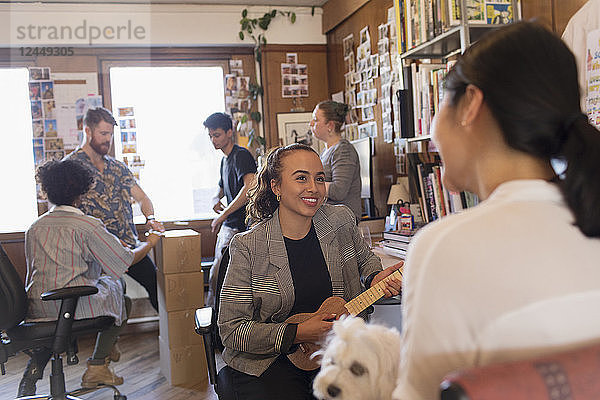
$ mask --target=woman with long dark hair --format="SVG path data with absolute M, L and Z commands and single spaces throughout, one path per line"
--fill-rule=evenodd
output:
M 367 288 L 383 279 L 399 268 L 401 264 L 382 270 L 380 261 L 365 244 L 357 229 L 354 214 L 344 205 L 335 206 L 323 204 L 325 195 L 325 176 L 319 156 L 312 148 L 302 144 L 293 144 L 271 151 L 257 177 L 256 186 L 249 191 L 248 216 L 256 223 L 251 230 L 234 236 L 230 246 L 231 258 L 222 290 L 218 322 L 224 347 L 223 358 L 231 370 L 233 388 L 239 399 L 312 399 L 312 381 L 317 371 L 305 371 L 292 364 L 286 356 L 300 343 L 317 343 L 329 331 L 337 315 L 321 312 L 301 323 L 285 323 L 289 316 L 304 312 L 315 313 L 325 298 L 338 295 L 348 301 L 360 294 L 363 285 Z M 400 281 L 392 278 L 385 283 L 385 297 L 397 295 L 402 287 Z
M 467 49 L 446 77 L 444 98 L 433 124 L 432 138 L 439 151 L 443 165 L 443 182 L 450 191 L 473 191 L 483 200 L 479 205 L 460 214 L 445 217 L 423 228 L 412 242 L 406 262 L 403 298 L 403 327 L 400 375 L 394 399 L 430 399 L 438 397 L 440 383 L 444 375 L 453 370 L 557 352 L 600 339 L 600 319 L 594 317 L 600 308 L 600 188 L 600 134 L 581 112 L 575 59 L 567 47 L 557 36 L 535 23 L 521 22 L 494 30 Z

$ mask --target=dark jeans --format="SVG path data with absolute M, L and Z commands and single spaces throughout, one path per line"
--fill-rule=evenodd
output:
M 148 293 L 150 302 L 154 309 L 158 312 L 157 289 L 157 284 L 156 273 L 157 269 L 153 261 L 146 255 L 143 259 L 129 267 L 127 274 L 144 287 Z
M 262 375 L 258 377 L 246 374 L 231 368 L 232 385 L 236 400 L 317 400 L 312 394 L 312 382 L 319 370 L 305 371 L 294 366 L 285 355 L 281 355 L 276 360 Z

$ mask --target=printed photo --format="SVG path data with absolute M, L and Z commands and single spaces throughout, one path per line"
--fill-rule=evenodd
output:
M 225 74 L 225 88 L 227 92 L 225 93 L 230 95 L 235 91 L 237 91 L 237 79 L 236 75 L 231 74 L 227 74 L 226 76 Z
M 128 142 L 128 136 L 127 131 L 121 131 L 121 142 L 124 143 Z
M 297 53 L 286 53 L 286 63 L 291 64 L 297 64 L 298 62 L 298 57 Z
M 300 75 L 307 75 L 307 65 L 305 64 L 298 64 L 297 67 L 297 74 Z
M 33 147 L 34 163 L 36 166 L 44 161 L 44 151 L 43 147 L 37 146 L 35 147 Z
M 389 53 L 389 40 L 388 38 L 384 38 L 378 42 L 378 53 L 381 55 Z
M 383 25 L 379 25 L 378 28 L 379 40 L 383 40 L 384 38 L 388 38 L 388 34 L 389 26 L 388 24 L 381 24 Z
M 135 143 L 130 143 L 126 144 L 123 144 L 123 147 L 122 152 L 125 153 L 137 153 L 137 144 Z
M 354 45 L 354 41 L 353 34 L 350 34 L 344 38 L 343 41 L 343 51 L 344 57 L 348 57 L 353 51 Z
M 118 108 L 119 117 L 123 117 L 132 116 L 134 115 L 133 107 L 124 107 L 122 108 Z
M 46 100 L 42 101 L 44 117 L 46 119 L 51 119 L 55 118 L 55 101 L 53 100 Z
M 233 59 L 229 60 L 229 65 L 230 69 L 242 69 L 243 67 L 243 61 L 239 59 Z
M 51 82 L 42 82 L 41 85 L 41 93 L 42 99 L 52 99 L 54 98 L 53 89 L 53 82 L 49 81 Z
M 32 67 L 30 68 L 29 69 L 29 73 L 30 81 L 33 81 L 42 80 L 43 73 L 42 68 Z
M 54 160 L 59 161 L 63 159 L 65 155 L 65 152 L 62 150 L 58 151 L 50 151 L 45 153 L 45 156 L 46 160 Z
M 33 137 L 35 138 L 39 138 L 43 137 L 44 132 L 43 129 L 43 124 L 42 120 L 34 120 L 32 123 L 32 127 Z
M 349 56 L 344 58 L 345 68 L 345 72 L 350 72 L 354 71 L 354 61 L 352 56 Z
M 281 66 L 281 74 L 292 74 L 292 66 L 293 65 L 289 64 L 282 63 Z
M 57 135 L 57 124 L 55 119 L 45 119 L 44 122 L 44 136 L 47 137 L 56 137 Z M 61 143 L 61 150 L 62 148 L 62 139 L 60 139 Z M 47 147 L 46 150 L 50 150 Z M 58 149 L 53 149 L 56 150 Z
M 29 85 L 29 94 L 30 100 L 39 100 L 41 96 L 41 86 L 39 82 L 30 82 Z
M 136 140 L 136 131 L 129 131 L 128 134 L 128 138 L 129 142 L 135 142 Z
M 119 122 L 120 129 L 127 129 L 136 128 L 135 119 L 120 119 Z
M 50 68 L 46 67 L 42 68 L 42 80 L 50 80 Z
M 230 69 L 230 73 L 234 75 L 235 76 L 243 76 L 244 74 L 244 73 L 243 69 Z
M 41 119 L 42 117 L 42 108 L 41 101 L 37 100 L 39 101 L 31 101 L 31 111 L 32 119 Z
M 241 77 L 237 77 L 238 98 L 245 98 L 249 97 L 249 79 L 251 79 L 247 76 L 243 76 Z
M 61 138 L 52 138 L 48 139 L 45 139 L 44 142 L 45 151 L 56 151 L 63 150 L 64 148 L 63 143 L 63 139 Z
M 365 26 L 364 28 L 360 30 L 360 44 L 364 44 L 365 43 L 370 42 L 369 26 Z

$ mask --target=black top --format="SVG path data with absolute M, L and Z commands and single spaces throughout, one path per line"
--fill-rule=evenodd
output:
M 303 239 L 295 240 L 284 237 L 295 293 L 295 300 L 290 315 L 306 312 L 316 312 L 325 299 L 332 296 L 332 285 L 329 273 L 314 226 L 311 224 L 310 231 Z
M 223 189 L 226 196 L 229 205 L 238 194 L 244 185 L 243 178 L 247 173 L 256 173 L 257 170 L 255 161 L 252 155 L 247 149 L 234 144 L 233 148 L 229 155 L 222 159 L 220 168 L 221 178 L 218 185 Z M 246 215 L 245 211 L 245 207 L 242 207 L 229 215 L 224 222 L 225 226 L 243 231 L 246 229 L 245 219 Z

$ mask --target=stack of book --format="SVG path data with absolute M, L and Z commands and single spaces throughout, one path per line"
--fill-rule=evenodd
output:
M 383 231 L 383 239 L 382 243 L 384 252 L 389 255 L 405 259 L 410 241 L 416 232 L 416 230 L 402 230 L 398 231 Z

